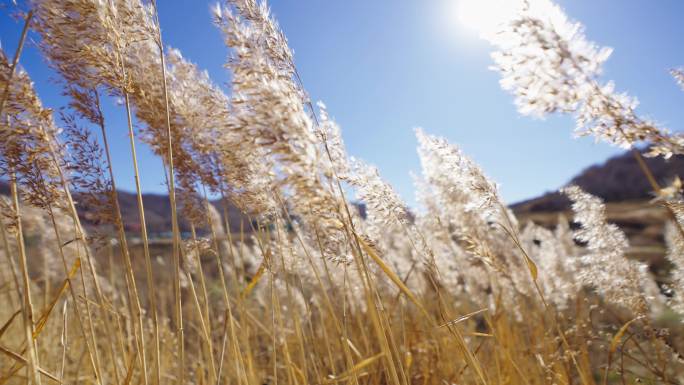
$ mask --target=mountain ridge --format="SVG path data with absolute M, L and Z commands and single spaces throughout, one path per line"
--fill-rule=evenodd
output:
M 601 198 L 615 211 L 615 204 L 627 202 L 638 207 L 649 207 L 648 202 L 653 198 L 652 189 L 631 151 L 627 151 L 583 170 L 567 183 L 579 186 L 588 192 Z M 528 220 L 547 226 L 555 224 L 557 213 L 566 212 L 570 210 L 570 201 L 558 191 L 549 191 L 539 196 L 511 204 L 510 207 L 523 221 Z M 143 193 L 146 223 L 149 234 L 166 235 L 171 230 L 170 203 L 168 195 L 159 193 Z M 684 180 L 684 156 L 674 156 L 669 159 L 657 158 L 644 158 L 645 162 L 661 186 L 668 186 L 676 176 Z M 119 202 L 126 232 L 140 231 L 139 219 L 136 193 L 124 190 L 118 190 Z M 242 214 L 238 208 L 229 203 L 227 209 L 232 232 L 240 232 L 241 224 L 245 232 L 250 232 L 250 222 L 246 215 Z M 96 222 L 91 209 L 77 191 L 74 196 L 80 215 L 86 226 L 94 226 Z M 8 182 L 0 180 L 0 194 L 9 195 Z M 189 222 L 182 217 L 179 218 L 181 231 L 190 231 Z M 218 199 L 210 202 L 221 213 L 223 213 L 223 203 Z M 639 218 L 629 218 L 630 223 L 639 223 Z M 639 211 L 643 215 L 643 210 Z
M 608 222 L 615 224 L 625 233 L 629 240 L 630 248 L 626 251 L 629 256 L 648 263 L 653 272 L 667 270 L 666 249 L 664 235 L 666 223 L 671 219 L 667 211 L 662 205 L 653 202 L 654 195 L 651 186 L 631 150 L 610 158 L 604 162 L 588 167 L 571 179 L 566 185 L 573 184 L 604 200 L 606 208 L 606 217 Z M 550 191 L 539 196 L 509 205 L 521 223 L 530 222 L 549 228 L 555 227 L 561 215 L 572 221 L 571 203 L 567 197 L 558 191 Z M 676 176 L 684 180 L 684 156 L 674 156 L 669 159 L 657 158 L 644 158 L 645 163 L 661 187 L 669 186 Z M 641 149 L 642 154 L 647 149 Z
M 160 237 L 171 232 L 172 225 L 170 200 L 167 194 L 153 193 L 142 193 L 146 227 L 151 237 Z M 119 204 L 126 232 L 133 234 L 140 231 L 140 224 L 137 197 L 135 192 L 117 189 Z M 75 191 L 72 195 L 79 215 L 86 228 L 97 226 L 97 220 L 94 208 L 88 204 L 86 199 L 82 199 L 82 194 Z M 231 232 L 238 233 L 241 229 L 241 222 L 245 232 L 250 232 L 250 220 L 235 206 L 228 202 L 228 217 Z M 190 231 L 190 223 L 183 216 L 179 214 L 179 227 L 182 232 Z M 10 195 L 10 189 L 7 181 L 0 180 L 0 195 Z M 209 200 L 219 213 L 223 214 L 223 204 L 220 199 Z
M 652 192 L 652 188 L 632 152 L 628 151 L 619 155 L 609 158 L 605 162 L 587 167 L 569 181 L 566 185 L 577 185 L 585 191 L 601 198 L 607 203 L 616 202 L 649 200 L 655 197 Z M 514 212 L 547 212 L 568 210 L 570 206 L 570 201 L 558 191 L 549 191 L 539 196 L 524 200 L 510 205 Z M 669 185 L 676 176 L 684 180 L 684 156 L 675 155 L 668 159 L 643 157 L 644 161 L 658 183 L 663 187 Z M 644 154 L 647 149 L 643 149 L 639 151 Z

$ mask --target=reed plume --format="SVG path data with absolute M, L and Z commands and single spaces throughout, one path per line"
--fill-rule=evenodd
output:
M 618 146 L 629 148 L 642 141 L 651 142 L 650 155 L 669 157 L 683 152 L 684 138 L 678 134 L 673 134 L 649 120 L 637 114 L 638 100 L 624 93 L 616 92 L 614 83 L 601 81 L 600 76 L 603 64 L 613 51 L 609 48 L 599 47 L 585 37 L 583 24 L 570 20 L 560 7 L 549 0 L 534 0 L 523 3 L 514 18 L 504 23 L 498 32 L 487 37 L 498 49 L 492 55 L 495 62 L 494 69 L 502 74 L 501 86 L 514 94 L 517 107 L 522 114 L 542 117 L 553 112 L 572 113 L 576 118 L 576 133 L 581 136 L 592 135 L 599 139 Z
M 624 254 L 628 246 L 628 240 L 622 231 L 616 226 L 606 222 L 605 213 L 605 207 L 600 199 L 589 194 L 574 186 L 569 186 L 562 191 L 573 201 L 573 209 L 575 213 L 575 220 L 581 224 L 582 228 L 575 233 L 575 237 L 582 242 L 586 242 L 588 254 L 582 257 L 582 264 L 577 276 L 584 285 L 593 286 L 609 301 L 628 308 L 638 315 L 645 314 L 648 310 L 648 302 L 642 288 L 642 284 L 649 281 L 645 265 L 626 259 Z

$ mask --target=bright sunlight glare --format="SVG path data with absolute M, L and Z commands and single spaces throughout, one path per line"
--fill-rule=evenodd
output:
M 456 0 L 455 15 L 459 24 L 473 31 L 478 33 L 481 37 L 486 38 L 497 32 L 501 24 L 512 18 L 520 7 L 521 2 L 517 0 Z

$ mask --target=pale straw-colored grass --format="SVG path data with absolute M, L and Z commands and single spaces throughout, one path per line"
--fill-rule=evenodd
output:
M 669 287 L 661 290 L 644 266 L 624 257 L 629 241 L 619 228 L 606 222 L 604 202 L 571 185 L 563 190 L 573 202 L 577 231 L 562 217 L 554 230 L 519 222 L 498 193 L 497 185 L 454 144 L 416 129 L 422 175 L 415 177 L 420 207 L 411 211 L 374 167 L 347 155 L 339 128 L 322 102 L 316 108 L 308 98 L 287 41 L 265 4 L 252 0 L 230 0 L 213 8 L 214 21 L 227 44 L 231 89 L 227 94 L 179 51 L 164 47 L 154 1 L 32 0 L 26 18 L 47 61 L 58 74 L 70 105 L 59 124 L 41 103 L 28 74 L 19 67 L 21 48 L 10 58 L 0 54 L 0 175 L 10 183 L 11 197 L 0 199 L 0 357 L 0 384 L 354 384 L 516 384 L 681 383 L 684 373 L 682 327 L 663 319 L 682 316 L 684 205 L 678 185 L 662 188 L 642 161 L 641 166 L 673 218 L 667 233 L 669 259 L 674 266 Z M 580 27 L 549 0 L 533 0 L 495 36 L 494 62 L 522 113 L 539 116 L 558 111 L 577 115 L 579 131 L 625 147 L 644 140 L 652 143 L 651 155 L 682 155 L 682 139 L 638 116 L 634 101 L 600 81 L 600 68 L 610 53 L 587 40 Z M 105 123 L 101 99 L 122 98 L 135 176 L 140 232 L 125 229 L 108 138 L 118 129 Z M 162 159 L 169 189 L 170 243 L 149 238 L 136 151 L 141 139 Z M 85 229 L 78 214 L 84 203 L 98 224 Z M 236 206 L 248 221 L 227 214 Z M 180 218 L 191 234 L 182 239 Z

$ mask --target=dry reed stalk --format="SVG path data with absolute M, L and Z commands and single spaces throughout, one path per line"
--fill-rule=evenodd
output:
M 203 312 L 195 287 L 194 281 L 190 272 L 186 270 L 185 273 L 185 279 L 187 279 L 192 297 L 193 303 L 195 306 L 198 316 L 200 324 L 202 337 L 205 343 L 204 348 L 205 346 L 204 352 L 206 356 L 206 360 L 209 361 L 210 372 L 211 376 L 209 380 L 212 383 L 216 381 L 217 373 L 215 365 L 215 361 L 209 328 L 207 324 L 207 320 L 204 319 Z
M 9 72 L 0 102 L 0 115 L 1 117 L 4 110 L 5 104 L 9 97 L 10 93 L 10 86 L 23 49 L 27 34 L 31 21 L 33 17 L 33 11 L 29 11 L 26 15 L 24 25 L 20 37 L 11 65 L 10 64 Z
M 338 334 L 342 333 L 343 329 L 333 307 L 332 302 L 328 294 L 327 289 L 324 285 L 317 267 L 314 263 L 312 257 L 298 231 L 295 231 L 295 236 L 302 247 L 312 270 L 317 284 L 322 294 L 323 300 L 329 315 L 332 319 Z M 332 375 L 335 375 L 334 365 L 335 361 L 332 356 L 331 344 L 325 328 L 323 330 L 326 343 L 325 343 L 329 360 L 332 367 Z M 341 345 L 348 367 L 353 367 L 354 365 L 350 350 L 348 344 L 342 343 Z M 292 220 L 286 209 L 285 216 L 289 225 L 293 226 Z M 326 265 L 326 271 L 328 275 L 328 283 L 332 284 L 332 279 Z M 320 250 L 323 256 L 324 252 L 319 237 L 317 237 Z M 346 328 L 342 335 L 344 341 L 348 340 L 346 333 Z M 353 377 L 355 384 L 357 381 L 355 373 Z M 325 259 L 322 259 L 322 260 L 325 265 Z M 316 233 L 319 231 L 316 229 Z
M 37 352 L 38 348 L 37 341 L 33 339 L 34 329 L 34 310 L 31 297 L 30 280 L 28 272 L 28 265 L 21 222 L 21 214 L 17 189 L 16 175 L 12 172 L 10 181 L 13 209 L 16 216 L 16 241 L 18 249 L 19 264 L 22 280 L 22 293 L 23 301 L 22 312 L 24 324 L 24 330 L 29 357 L 27 366 L 30 383 L 41 385 L 41 378 L 39 372 L 40 365 Z
M 199 314 L 202 317 L 207 328 L 207 333 L 211 335 L 211 325 L 210 304 L 207 289 L 206 279 L 202 263 L 201 256 L 204 251 L 197 236 L 195 224 L 191 222 L 190 224 L 191 232 L 191 238 L 195 251 L 195 259 L 196 267 L 199 278 L 203 305 Z M 207 340 L 208 343 L 211 348 L 211 340 Z
M 174 271 L 175 277 L 174 284 L 177 330 L 177 337 L 179 345 L 179 384 L 183 384 L 185 376 L 184 339 L 181 296 L 179 283 L 180 281 L 180 244 L 181 240 L 177 214 L 175 181 L 172 138 L 171 119 L 167 86 L 167 79 L 164 50 L 157 8 L 156 1 L 152 0 L 156 24 L 157 40 L 156 42 L 159 50 L 160 66 L 162 75 L 163 95 L 165 109 L 167 144 L 167 149 L 166 158 L 168 170 L 169 196 L 171 208 L 172 226 Z
M 101 110 L 99 93 L 95 89 L 95 106 L 98 112 L 99 119 L 98 122 L 104 146 L 104 150 L 107 161 L 107 169 L 111 186 L 112 213 L 114 214 L 114 220 L 118 235 L 119 241 L 119 247 L 124 261 L 130 261 L 130 256 L 119 201 L 119 197 L 114 176 L 114 171 L 107 133 L 105 126 L 104 117 Z M 154 330 L 155 362 L 159 368 L 159 351 L 158 347 L 159 343 L 159 329 L 157 316 L 156 295 L 156 288 L 150 274 L 149 263 L 149 246 L 147 238 L 147 229 L 145 219 L 145 213 L 140 194 L 138 194 L 138 203 L 140 219 L 141 237 L 143 241 L 143 248 L 147 270 L 148 296 L 150 303 Z M 119 375 L 118 368 L 114 364 L 114 375 L 117 382 Z M 137 167 L 134 173 L 137 183 L 138 179 Z M 135 163 L 135 150 L 133 150 L 134 165 Z M 112 360 L 115 356 L 112 352 Z
M 128 119 L 129 133 L 134 170 L 134 177 L 136 184 L 136 197 L 138 205 L 138 214 L 140 219 L 142 244 L 145 262 L 149 304 L 151 311 L 153 327 L 153 340 L 155 367 L 155 383 L 159 384 L 161 380 L 161 366 L 159 340 L 159 327 L 157 303 L 157 291 L 154 281 L 151 268 L 151 261 L 145 216 L 137 164 L 137 158 L 131 124 Z M 103 115 L 100 104 L 100 99 L 98 91 L 94 89 L 95 99 L 94 107 L 100 119 L 96 119 L 101 132 L 111 188 L 111 200 L 113 205 L 112 210 L 117 231 L 122 256 L 127 266 L 131 265 L 128 245 L 125 232 L 114 174 L 110 148 Z M 115 369 L 115 378 L 118 383 L 118 370 Z M 127 103 L 127 115 L 130 120 L 130 112 Z M 143 351 L 142 358 L 146 357 Z M 142 323 L 140 327 L 142 333 Z
M 23 290 L 22 297 L 23 301 L 22 312 L 24 324 L 24 331 L 29 354 L 28 367 L 27 365 L 29 383 L 41 384 L 41 379 L 38 369 L 40 366 L 38 359 L 37 348 L 37 343 L 33 339 L 34 325 L 33 321 L 34 311 L 31 296 L 30 283 L 28 272 L 26 253 L 22 230 L 16 175 L 14 170 L 10 169 L 10 184 L 13 208 L 16 224 L 16 240 L 18 249 L 19 265 L 22 277 Z M 29 12 L 26 16 L 24 26 L 21 35 L 9 72 L 6 76 L 5 87 L 0 104 L 0 119 L 2 119 L 2 114 L 6 101 L 9 99 L 12 79 L 14 75 L 25 41 L 28 29 L 33 13 Z M 11 258 L 8 247 L 5 247 L 8 258 Z M 9 125 L 9 115 L 8 117 L 8 127 Z
M 253 367 L 249 340 L 251 332 L 248 325 L 246 330 L 240 333 L 241 338 L 238 338 L 236 327 L 240 325 L 236 321 L 233 311 L 233 308 L 228 297 L 227 309 L 230 322 L 229 323 L 232 350 L 237 373 L 239 373 L 238 380 L 245 384 L 249 384 L 256 378 Z M 224 212 L 224 217 L 226 222 L 225 227 L 226 234 L 229 242 L 229 260 L 235 273 L 236 279 L 232 279 L 233 287 L 233 293 L 239 293 L 238 281 L 237 278 L 243 275 L 242 270 L 236 267 L 235 261 L 240 256 L 241 252 L 235 253 L 230 228 L 230 222 L 227 213 L 226 200 L 224 197 L 222 201 Z M 235 300 L 237 309 L 241 314 L 245 313 L 244 303 L 241 295 L 237 295 Z M 241 224 L 240 240 L 244 241 L 244 234 Z M 242 348 L 247 352 L 247 357 L 243 357 Z M 239 245 L 241 249 L 242 241 Z
M 68 340 L 68 315 L 67 310 L 68 304 L 68 300 L 65 300 L 62 310 L 62 331 L 60 339 L 60 343 L 62 347 L 62 355 L 59 373 L 59 381 L 62 382 L 64 381 L 64 372 L 66 361 L 66 356 Z
M 290 285 L 288 277 L 290 273 L 285 266 L 285 260 L 284 256 L 285 252 L 283 246 L 290 246 L 289 240 L 284 237 L 281 218 L 278 218 L 275 223 L 276 229 L 275 239 L 277 243 L 277 247 L 276 256 L 280 256 L 279 261 L 281 265 L 280 271 L 284 276 L 282 279 L 285 285 L 285 290 L 287 295 L 287 299 L 285 309 L 295 309 L 296 307 L 293 302 L 291 294 Z M 294 362 L 291 351 L 291 346 L 286 338 L 282 348 L 285 355 L 285 361 L 288 367 L 288 379 L 290 383 L 296 383 L 298 378 L 301 374 L 301 370 Z M 278 327 L 283 335 L 286 328 L 283 315 L 283 305 L 280 304 L 280 300 L 276 297 L 276 312 L 278 323 Z M 275 275 L 271 269 L 271 286 L 275 281 Z M 278 261 L 272 261 L 275 266 Z
M 136 337 L 138 348 L 140 352 L 138 356 L 140 360 L 144 378 L 147 382 L 147 367 L 145 357 L 145 348 L 143 338 L 143 324 L 141 307 L 137 290 L 137 287 L 130 257 L 127 252 L 123 252 L 127 282 L 127 288 L 130 284 L 133 293 L 129 292 L 129 296 L 135 305 L 132 311 L 131 316 L 138 319 L 137 329 L 140 334 Z M 144 223 L 144 209 L 142 201 L 142 193 L 140 185 L 140 179 L 137 156 L 135 145 L 135 137 L 131 115 L 129 96 L 125 91 L 124 96 L 127 121 L 128 133 L 134 170 L 134 175 L 139 214 L 141 223 L 141 232 L 144 231 L 143 235 L 144 245 L 146 244 L 147 237 L 146 232 L 146 226 Z M 125 78 L 125 69 L 122 68 L 122 72 Z M 143 246 L 148 249 L 148 257 L 149 251 L 148 246 Z
M 17 301 L 20 305 L 23 300 L 19 275 L 14 259 L 10 250 L 10 246 L 9 241 L 7 235 L 8 228 L 2 215 L 0 215 L 0 233 L 2 240 L 4 253 L 7 259 L 10 272 L 9 273 L 14 284 L 14 288 L 17 296 Z M 7 206 L 2 208 L 11 212 L 11 207 Z M 10 296 L 10 301 L 13 302 L 13 297 Z M 3 200 L 3 204 L 5 203 Z
M 48 205 L 47 209 L 50 217 L 58 248 L 64 270 L 66 283 L 68 287 L 71 298 L 74 304 L 74 310 L 80 331 L 85 342 L 87 351 L 89 358 L 91 367 L 98 378 L 101 372 L 101 368 L 99 358 L 97 354 L 97 344 L 95 338 L 95 331 L 92 322 L 89 323 L 91 330 L 90 334 L 87 333 L 84 324 L 81 313 L 78 308 L 78 297 L 76 293 L 63 248 L 64 243 L 58 229 L 54 214 L 52 211 L 52 206 Z M 80 278 L 81 277 L 83 292 L 83 298 L 87 300 L 87 295 L 85 291 L 86 284 L 81 270 Z M 75 258 L 80 267 L 80 255 Z M 112 360 L 116 359 L 112 350 Z M 87 319 L 91 320 L 90 315 Z
M 9 74 L 7 74 L 5 85 L 0 103 L 0 119 L 2 119 L 2 114 L 6 102 L 10 95 L 11 83 L 15 73 L 25 42 L 30 23 L 34 13 L 31 10 L 25 17 L 24 25 L 20 37 L 11 65 L 9 67 Z M 2 225 L 2 232 L 3 244 L 6 256 L 8 259 L 15 284 L 18 296 L 21 302 L 22 295 L 20 291 L 18 275 L 10 252 L 9 245 L 5 234 L 6 228 L 3 222 Z

